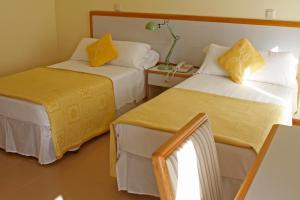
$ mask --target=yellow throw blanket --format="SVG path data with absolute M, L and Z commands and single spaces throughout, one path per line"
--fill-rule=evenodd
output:
M 66 151 L 79 146 L 86 141 L 109 130 L 109 125 L 115 118 L 115 107 L 112 80 L 102 76 L 57 69 L 45 68 L 38 68 L 19 73 L 6 77 L 0 78 L 0 95 L 25 100 L 43 105 L 47 111 L 50 123 L 53 142 L 57 159 L 61 158 Z
M 111 175 L 115 177 L 116 145 L 114 125 L 119 124 L 128 124 L 174 133 L 178 131 L 199 113 L 207 113 L 213 130 L 216 142 L 224 143 L 241 147 L 252 148 L 258 153 L 273 124 L 289 124 L 291 119 L 288 119 L 288 109 L 277 105 L 261 103 L 243 100 L 183 89 L 171 88 L 164 93 L 131 111 L 117 119 L 111 126 L 110 143 L 111 141 L 110 152 Z

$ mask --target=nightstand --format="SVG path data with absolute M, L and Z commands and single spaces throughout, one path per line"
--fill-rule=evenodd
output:
M 175 73 L 173 79 L 172 76 L 173 72 L 168 70 L 159 70 L 157 66 L 145 70 L 146 84 L 146 98 L 149 99 L 153 98 L 167 89 L 172 87 L 178 84 L 188 78 L 192 76 L 196 72 L 197 72 L 199 68 L 194 67 L 193 69 L 188 72 L 184 73 L 177 72 Z M 169 76 L 168 78 L 168 74 L 169 72 Z

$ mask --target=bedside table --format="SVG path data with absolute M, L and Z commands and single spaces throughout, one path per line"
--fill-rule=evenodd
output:
M 194 76 L 192 75 L 200 69 L 195 67 L 193 69 L 188 72 L 184 73 L 177 72 L 175 73 L 173 79 L 172 76 L 173 72 L 170 70 L 160 70 L 159 71 L 158 66 L 156 66 L 145 70 L 146 84 L 146 98 L 149 99 L 153 98 L 167 89 L 172 87 L 178 84 L 188 78 L 192 76 Z M 168 74 L 169 72 L 169 78 L 168 76 L 167 78 Z

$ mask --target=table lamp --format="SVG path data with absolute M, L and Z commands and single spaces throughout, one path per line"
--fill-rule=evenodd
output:
M 170 58 L 172 54 L 174 48 L 177 42 L 180 38 L 180 36 L 174 34 L 174 33 L 169 24 L 169 20 L 164 20 L 164 22 L 163 23 L 151 22 L 147 23 L 145 27 L 148 30 L 154 31 L 159 29 L 163 26 L 166 25 L 170 33 L 173 38 L 174 39 L 171 47 L 166 57 L 165 62 L 165 63 L 158 66 L 158 69 L 163 70 L 172 70 L 173 68 L 174 67 L 170 65 Z

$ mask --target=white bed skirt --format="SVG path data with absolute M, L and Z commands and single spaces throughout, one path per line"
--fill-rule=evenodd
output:
M 116 127 L 117 132 L 118 160 L 116 165 L 118 189 L 121 191 L 126 191 L 130 193 L 151 195 L 154 196 L 159 196 L 153 171 L 151 157 L 152 153 L 163 143 L 173 135 L 166 132 L 140 127 L 124 124 L 117 124 Z M 216 143 L 220 168 L 224 186 L 225 199 L 231 199 L 235 195 L 239 188 L 248 171 L 252 165 L 256 157 L 256 153 L 252 149 L 242 148 L 225 144 Z
M 158 192 L 156 183 L 152 167 L 151 159 L 135 155 L 128 153 L 123 153 L 118 162 L 117 167 L 118 187 L 119 191 L 126 191 L 130 193 L 145 195 L 149 195 L 159 197 L 159 192 Z M 244 179 L 238 179 L 222 176 L 223 196 L 222 200 L 233 200 L 241 185 Z
M 6 152 L 17 153 L 25 156 L 29 156 L 37 158 L 39 163 L 43 165 L 49 164 L 54 162 L 57 160 L 52 140 L 50 126 L 44 125 L 39 125 L 31 122 L 15 119 L 10 118 L 6 116 L 0 115 L 0 148 L 4 149 Z M 137 106 L 137 105 L 141 103 L 134 103 L 128 104 L 117 110 L 117 116 L 122 114 Z M 69 150 L 74 151 L 79 149 L 79 147 Z
M 32 156 L 38 158 L 39 164 L 48 164 L 54 162 L 56 159 L 53 145 L 51 136 L 51 132 L 50 127 L 37 125 L 30 122 L 26 122 L 18 120 L 8 118 L 0 115 L 0 148 L 4 149 L 5 151 L 10 152 L 16 153 L 27 156 Z

